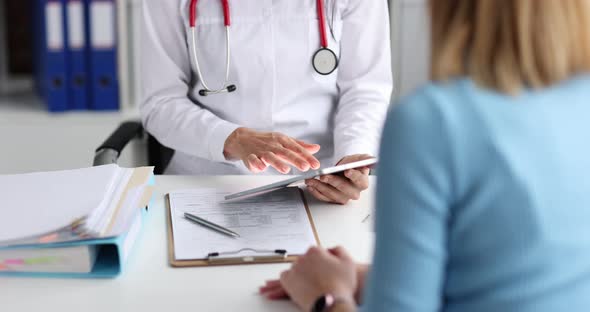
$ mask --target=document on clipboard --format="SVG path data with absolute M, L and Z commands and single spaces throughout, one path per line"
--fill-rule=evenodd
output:
M 291 187 L 238 202 L 223 203 L 222 201 L 229 192 L 216 189 L 199 189 L 176 191 L 168 194 L 168 224 L 169 256 L 171 265 L 175 267 L 262 263 L 290 262 L 306 252 L 309 247 L 320 245 L 310 212 L 302 192 L 298 187 Z M 240 234 L 237 238 L 224 235 L 185 219 L 185 213 L 192 214 Z

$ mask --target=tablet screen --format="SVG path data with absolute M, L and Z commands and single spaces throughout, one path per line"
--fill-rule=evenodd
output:
M 291 186 L 295 183 L 325 175 L 336 174 L 351 169 L 373 166 L 378 163 L 378 159 L 376 158 L 369 159 L 360 161 L 337 166 L 328 168 L 310 171 L 298 176 L 293 177 L 285 180 L 262 186 L 236 193 L 225 196 L 225 202 L 241 200 L 264 194 L 286 187 Z

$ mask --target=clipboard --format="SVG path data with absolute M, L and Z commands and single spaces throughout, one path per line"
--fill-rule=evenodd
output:
M 267 250 L 261 251 L 261 256 L 239 256 L 240 252 L 245 250 L 252 251 L 256 251 L 247 247 L 240 250 L 225 252 L 223 254 L 235 254 L 235 257 L 228 257 L 218 258 L 214 256 L 220 253 L 211 253 L 208 258 L 188 260 L 176 260 L 175 256 L 174 235 L 172 225 L 172 212 L 169 194 L 166 194 L 165 199 L 167 214 L 167 236 L 169 264 L 173 267 L 179 268 L 186 267 L 205 267 L 210 266 L 233 265 L 261 264 L 280 263 L 290 263 L 295 261 L 300 255 L 288 255 L 286 250 Z M 321 246 L 319 238 L 308 203 L 301 188 L 297 187 L 305 208 L 306 212 L 313 234 L 317 246 Z

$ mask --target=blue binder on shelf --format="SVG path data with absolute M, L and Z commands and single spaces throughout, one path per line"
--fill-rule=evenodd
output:
M 35 42 L 35 46 L 38 47 L 35 61 L 36 69 L 35 80 L 37 84 L 37 89 L 46 104 L 49 111 L 54 112 L 62 112 L 68 110 L 68 90 L 67 86 L 68 76 L 68 61 L 65 46 L 65 32 L 66 24 L 65 17 L 65 8 L 60 0 L 35 0 L 34 14 L 37 18 L 35 23 L 37 27 Z
M 90 79 L 90 92 L 91 96 L 90 107 L 93 110 L 118 110 L 120 105 L 118 73 L 117 50 L 117 25 L 115 0 L 84 0 L 85 4 L 86 22 L 87 35 L 89 44 L 88 51 Z
M 68 68 L 69 70 L 67 83 L 68 87 L 69 103 L 68 108 L 71 110 L 84 110 L 89 108 L 88 75 L 87 64 L 87 40 L 84 7 L 82 0 L 62 0 L 62 4 L 66 10 L 66 19 L 67 31 L 65 32 L 67 45 L 66 53 L 69 61 Z

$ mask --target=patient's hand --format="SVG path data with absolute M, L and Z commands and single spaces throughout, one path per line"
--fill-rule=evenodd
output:
M 267 281 L 265 285 L 260 288 L 260 293 L 271 300 L 292 299 L 304 310 L 308 311 L 309 306 L 320 296 L 329 293 L 333 295 L 356 301 L 357 305 L 361 303 L 361 296 L 369 266 L 362 264 L 355 264 L 347 253 L 341 248 L 335 248 L 327 250 L 319 248 L 312 248 L 293 265 L 291 269 L 283 273 L 280 280 Z

